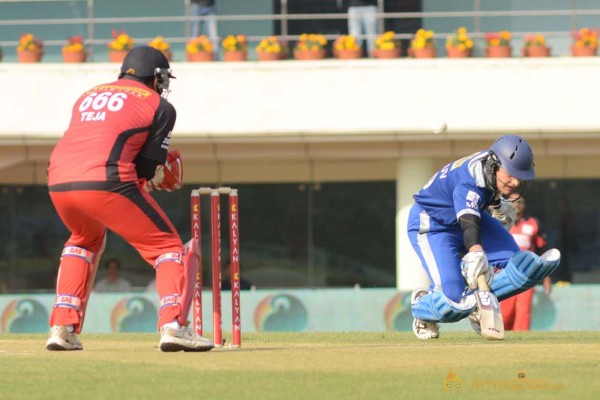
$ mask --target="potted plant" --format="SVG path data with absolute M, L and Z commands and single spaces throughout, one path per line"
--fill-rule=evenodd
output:
M 293 51 L 294 53 L 294 58 L 298 60 L 314 60 L 326 58 L 326 51 L 327 39 L 321 34 L 305 34 L 300 35 L 299 40 L 297 41 Z
M 152 40 L 148 43 L 148 46 L 152 47 L 160 51 L 164 54 L 168 61 L 172 61 L 172 53 L 170 50 L 170 44 L 164 40 L 165 39 L 161 36 L 157 36 Z
M 68 63 L 82 63 L 86 61 L 87 57 L 87 53 L 81 36 L 73 36 L 68 38 L 67 43 L 63 46 L 62 51 L 63 62 Z
M 206 62 L 214 60 L 214 48 L 212 43 L 205 34 L 191 39 L 186 43 L 186 57 L 187 61 L 194 62 Z
M 417 58 L 435 58 L 437 55 L 437 50 L 435 45 L 434 36 L 434 32 L 430 30 L 428 31 L 421 28 L 416 33 L 415 38 L 411 42 L 409 53 L 412 57 Z
M 362 49 L 358 44 L 355 37 L 352 35 L 341 35 L 334 41 L 333 46 L 333 52 L 335 57 L 339 59 L 356 59 L 361 58 L 362 54 Z
M 577 57 L 584 57 L 595 56 L 597 52 L 598 44 L 597 40 L 598 32 L 587 28 L 583 28 L 578 31 L 573 33 L 574 42 L 571 48 L 571 55 Z
M 247 44 L 246 35 L 229 35 L 223 39 L 222 43 L 223 53 L 223 60 L 226 61 L 234 61 L 232 62 L 246 61 L 247 57 Z
M 33 34 L 29 33 L 23 33 L 20 38 L 17 48 L 18 60 L 22 63 L 37 63 L 41 61 L 43 54 L 43 50 L 44 46 L 42 41 L 36 38 Z
M 402 46 L 400 40 L 395 38 L 395 32 L 391 31 L 386 31 L 377 38 L 375 43 L 375 47 L 372 54 L 374 58 L 382 59 L 386 59 L 397 58 L 401 56 L 402 52 Z
M 257 57 L 259 61 L 272 61 L 284 59 L 286 56 L 286 47 L 284 43 L 280 41 L 274 36 L 270 36 L 262 39 L 256 48 Z
M 511 57 L 512 49 L 510 45 L 511 33 L 507 31 L 499 31 L 501 32 L 486 33 L 484 37 L 486 44 L 485 53 L 486 57 L 495 58 L 504 58 Z
M 447 38 L 445 48 L 446 46 L 446 53 L 449 58 L 466 58 L 471 56 L 474 47 L 474 43 L 472 39 L 468 36 L 468 30 L 464 27 L 459 27 L 453 34 Z
M 134 40 L 124 31 L 119 33 L 115 30 L 112 31 L 113 40 L 107 44 L 109 51 L 109 60 L 112 62 L 123 62 L 128 52 L 133 48 L 134 44 Z
M 541 34 L 533 34 L 531 35 L 525 35 L 524 40 L 524 46 L 522 50 L 522 55 L 525 57 L 546 57 L 550 56 L 550 48 L 546 45 L 545 37 Z

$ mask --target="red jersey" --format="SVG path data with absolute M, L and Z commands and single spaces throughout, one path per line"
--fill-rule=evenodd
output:
M 536 253 L 547 245 L 547 243 L 543 235 L 540 230 L 539 222 L 534 217 L 523 217 L 511 228 L 510 232 L 521 250 L 529 250 Z
M 168 149 L 171 132 L 175 123 L 176 115 L 174 107 L 156 92 L 140 82 L 130 79 L 120 79 L 114 82 L 97 86 L 82 94 L 73 107 L 70 125 L 55 147 L 51 155 L 48 171 L 48 186 L 64 183 L 79 182 L 129 182 L 138 180 L 135 161 L 138 156 L 153 160 L 160 164 L 165 162 Z

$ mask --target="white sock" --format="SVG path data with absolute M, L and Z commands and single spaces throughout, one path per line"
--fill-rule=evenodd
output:
M 72 333 L 74 332 L 74 326 L 72 325 L 67 325 L 66 327 L 65 325 L 65 330 L 66 328 L 67 332 Z
M 176 329 L 177 330 L 181 328 L 181 326 L 177 320 L 174 320 L 170 322 L 163 325 L 161 328 L 163 327 L 167 327 L 172 329 Z

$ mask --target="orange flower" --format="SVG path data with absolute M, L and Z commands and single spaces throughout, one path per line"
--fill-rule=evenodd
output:
M 391 31 L 387 31 L 380 35 L 376 40 L 375 45 L 377 49 L 385 50 L 389 50 L 397 48 L 401 48 L 401 42 L 395 38 L 395 32 Z
M 245 35 L 228 35 L 222 42 L 222 46 L 224 51 L 247 51 L 247 43 Z
M 575 42 L 574 45 L 577 47 L 583 47 L 598 48 L 598 30 L 591 30 L 587 28 L 581 28 L 578 32 L 574 32 L 572 36 Z
M 485 33 L 484 38 L 488 47 L 510 46 L 511 33 L 507 31 L 501 31 L 496 33 Z
M 213 46 L 212 44 L 206 35 L 201 35 L 191 39 L 187 42 L 186 47 L 186 52 L 192 54 L 196 54 L 202 52 L 209 52 L 207 53 L 213 52 Z
M 22 51 L 42 51 L 44 46 L 42 41 L 36 38 L 33 34 L 29 33 L 23 33 L 19 39 L 19 43 L 17 47 L 17 51 L 21 52 Z
M 115 30 L 112 31 L 113 40 L 106 45 L 110 50 L 121 51 L 128 51 L 132 49 L 134 44 L 134 40 L 129 37 L 125 31 L 119 33 Z
M 317 34 L 309 34 L 303 33 L 305 34 L 300 35 L 299 39 L 296 43 L 294 49 L 301 51 L 319 51 L 324 49 L 327 44 L 327 39 L 323 35 Z
M 74 53 L 81 52 L 85 52 L 85 47 L 83 43 L 83 38 L 80 36 L 73 36 L 69 38 L 68 39 L 67 44 L 65 44 L 62 48 L 64 52 L 69 52 Z

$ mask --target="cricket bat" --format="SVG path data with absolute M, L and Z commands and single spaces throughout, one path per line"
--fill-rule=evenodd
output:
M 478 278 L 478 290 L 475 291 L 475 295 L 477 303 L 478 311 L 480 315 L 480 319 L 481 333 L 482 337 L 488 340 L 504 340 L 504 327 L 502 315 L 500 311 L 499 304 L 497 298 L 489 289 L 484 275 L 480 275 Z

